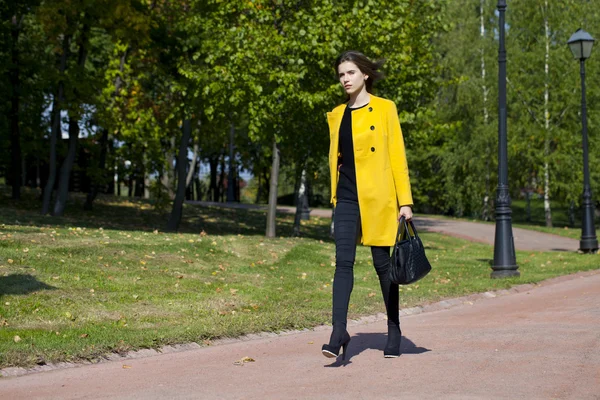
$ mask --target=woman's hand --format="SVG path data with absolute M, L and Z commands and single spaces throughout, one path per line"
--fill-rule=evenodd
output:
M 403 206 L 400 208 L 400 212 L 398 217 L 398 221 L 400 221 L 401 217 L 404 216 L 407 221 L 410 221 L 412 219 L 413 215 L 412 208 L 409 206 Z

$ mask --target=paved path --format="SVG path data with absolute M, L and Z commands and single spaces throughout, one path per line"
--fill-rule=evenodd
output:
M 351 399 L 383 399 L 387 398 L 438 399 L 600 399 L 600 270 L 546 281 L 540 286 L 526 285 L 506 293 L 480 295 L 437 304 L 433 309 L 459 303 L 449 308 L 402 317 L 403 341 L 401 358 L 383 359 L 385 321 L 350 324 L 351 341 L 348 362 L 332 362 L 320 355 L 320 345 L 328 339 L 329 329 L 325 327 L 312 331 L 208 347 L 192 351 L 53 371 L 0 380 L 0 399 Z M 233 363 L 250 356 L 256 361 L 237 365 Z
M 423 229 L 424 231 L 435 232 L 493 245 L 495 236 L 495 225 L 491 223 L 471 222 L 462 220 L 422 217 L 416 214 L 414 222 L 418 230 Z M 580 241 L 573 239 L 546 233 L 513 227 L 514 245 L 517 250 L 546 251 L 578 251 Z M 188 203 L 209 206 L 254 209 L 266 209 L 266 206 L 232 203 L 190 202 Z M 311 209 L 311 215 L 322 217 L 331 218 L 331 210 L 325 209 Z M 287 213 L 295 213 L 296 207 L 280 206 L 277 211 Z

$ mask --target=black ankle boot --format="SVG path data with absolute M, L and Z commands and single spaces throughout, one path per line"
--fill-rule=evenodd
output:
M 395 358 L 400 356 L 401 335 L 401 331 L 398 325 L 392 324 L 388 324 L 388 331 L 387 342 L 384 351 L 384 358 Z
M 329 344 L 324 344 L 322 347 L 322 354 L 327 357 L 330 358 L 338 357 L 340 353 L 340 349 L 343 349 L 342 360 L 345 360 L 346 353 L 347 347 L 351 339 L 349 334 L 346 329 L 345 325 L 334 325 L 332 333 L 330 339 Z

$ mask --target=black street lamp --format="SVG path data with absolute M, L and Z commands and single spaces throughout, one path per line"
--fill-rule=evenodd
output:
M 594 208 L 592 200 L 592 193 L 590 187 L 588 153 L 587 116 L 585 90 L 585 60 L 590 57 L 591 52 L 594 40 L 590 34 L 580 28 L 569 39 L 568 44 L 575 58 L 580 60 L 580 69 L 582 93 L 582 108 L 581 112 L 582 118 L 582 137 L 584 177 L 583 198 L 583 208 L 582 233 L 580 243 L 580 250 L 587 253 L 598 251 L 598 242 L 595 231 L 594 222 Z
M 506 0 L 499 0 L 497 6 L 499 14 L 499 54 L 498 61 L 499 65 L 498 84 L 499 95 L 498 146 L 498 183 L 495 210 L 496 220 L 494 250 L 494 257 L 491 276 L 493 278 L 518 277 L 520 274 L 516 260 L 511 220 L 511 202 L 508 186 L 507 125 L 506 86 L 506 61 L 505 38 L 505 22 Z

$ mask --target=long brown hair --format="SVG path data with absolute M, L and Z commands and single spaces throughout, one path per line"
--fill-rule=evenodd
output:
M 384 78 L 384 74 L 379 70 L 385 62 L 385 60 L 372 61 L 363 54 L 357 51 L 351 50 L 343 53 L 336 59 L 335 68 L 336 76 L 338 73 L 338 68 L 341 63 L 350 61 L 355 64 L 360 70 L 364 74 L 368 76 L 368 78 L 365 83 L 366 89 L 368 93 L 372 93 L 373 84 L 378 81 Z

